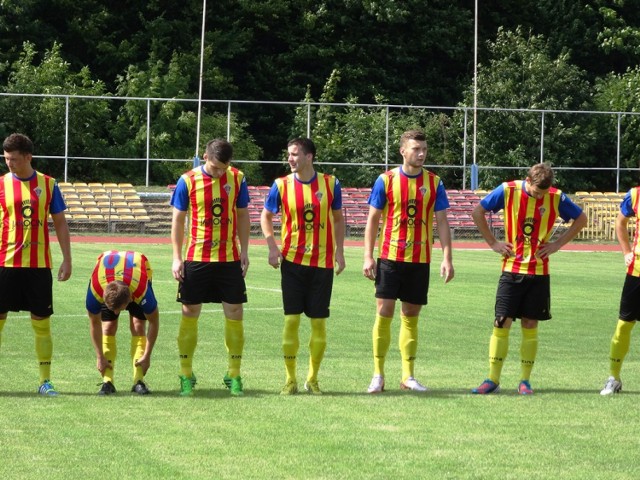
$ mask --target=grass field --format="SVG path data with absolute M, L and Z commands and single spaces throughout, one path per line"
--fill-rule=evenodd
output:
M 498 257 L 490 251 L 455 251 L 456 279 L 444 286 L 436 273 L 441 256 L 436 249 L 429 305 L 422 313 L 416 376 L 431 389 L 423 395 L 399 391 L 400 361 L 397 346 L 399 317 L 394 318 L 392 346 L 387 361 L 387 392 L 373 396 L 365 393 L 372 374 L 371 331 L 375 310 L 372 284 L 361 276 L 362 249 L 347 248 L 347 270 L 336 279 L 328 335 L 328 347 L 319 378 L 325 396 L 279 396 L 285 373 L 280 351 L 282 320 L 278 273 L 266 264 L 266 247 L 252 246 L 245 317 L 244 398 L 231 398 L 221 382 L 226 363 L 220 307 L 209 305 L 203 311 L 194 366 L 199 381 L 194 398 L 179 398 L 176 336 L 179 322 L 169 245 L 117 245 L 145 251 L 154 266 L 154 286 L 161 308 L 161 330 L 147 380 L 153 394 L 145 398 L 131 394 L 128 321 L 120 322 L 115 382 L 119 394 L 105 398 L 96 396 L 99 381 L 84 305 L 87 281 L 96 256 L 110 245 L 73 244 L 74 274 L 69 282 L 55 284 L 53 383 L 62 394 L 55 399 L 36 396 L 38 376 L 30 324 L 25 313 L 11 313 L 3 333 L 0 355 L 0 478 L 94 479 L 297 478 L 564 479 L 638 479 L 640 470 L 636 457 L 640 444 L 636 414 L 640 391 L 638 341 L 635 337 L 623 370 L 624 392 L 610 399 L 598 394 L 607 376 L 609 343 L 615 324 L 623 275 L 622 256 L 618 253 L 558 252 L 552 260 L 552 321 L 541 325 L 539 354 L 532 378 L 535 396 L 518 397 L 520 328 L 515 326 L 502 379 L 503 392 L 493 396 L 473 396 L 468 392 L 486 377 L 488 346 L 499 267 Z M 300 380 L 306 375 L 308 322 L 301 323 Z

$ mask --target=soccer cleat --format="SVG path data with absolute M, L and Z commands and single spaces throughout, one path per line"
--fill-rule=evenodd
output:
M 614 395 L 612 394 L 619 393 L 622 389 L 622 384 L 621 380 L 617 380 L 611 375 L 607 380 L 605 385 L 603 389 L 601 390 L 600 394 L 603 396 Z
M 101 383 L 103 384 L 97 384 L 102 386 L 101 387 L 98 393 L 98 395 L 102 395 L 101 396 L 114 394 L 116 393 L 116 389 L 114 385 L 111 381 Z
M 522 380 L 519 385 L 518 389 L 518 393 L 521 395 L 531 395 L 534 393 L 532 389 L 528 380 Z
M 384 377 L 380 375 L 374 375 L 370 384 L 367 390 L 368 393 L 380 393 L 385 390 L 384 389 L 385 382 L 384 381 Z
M 322 395 L 322 391 L 320 389 L 317 381 L 306 381 L 304 384 L 304 390 L 314 395 Z
M 50 380 L 44 380 L 44 381 L 40 386 L 38 390 L 38 394 L 45 396 L 54 396 L 58 395 L 58 393 L 55 389 Z
M 241 376 L 239 376 L 231 378 L 231 385 L 229 389 L 232 396 L 242 396 L 243 394 L 243 385 Z
M 282 395 L 290 395 L 297 394 L 298 392 L 298 386 L 296 382 L 296 381 L 291 380 L 293 381 L 288 381 L 282 389 L 280 393 Z
M 131 391 L 136 393 L 140 395 L 146 395 L 151 394 L 151 392 L 147 387 L 145 383 L 141 380 L 140 380 L 132 387 Z
M 226 387 L 227 389 L 231 389 L 232 382 L 232 378 L 228 375 L 228 371 L 224 376 L 223 379 L 223 383 Z
M 419 392 L 426 392 L 427 388 L 421 384 L 413 377 L 408 377 L 405 381 L 401 382 L 400 387 L 403 390 L 409 390 Z
M 195 375 L 193 374 L 189 377 L 183 375 L 179 375 L 180 383 L 181 386 L 180 393 L 181 396 L 191 396 L 193 393 L 193 389 L 197 382 Z
M 476 394 L 485 394 L 498 393 L 500 390 L 499 384 L 494 382 L 487 378 L 481 385 L 476 388 L 472 389 L 471 393 Z

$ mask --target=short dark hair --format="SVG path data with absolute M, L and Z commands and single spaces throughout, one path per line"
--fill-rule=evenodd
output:
M 400 139 L 400 146 L 404 146 L 408 140 L 425 141 L 426 143 L 426 136 L 423 131 L 416 129 L 405 131 L 402 135 Z
M 551 187 L 554 179 L 554 173 L 552 169 L 550 164 L 546 163 L 539 163 L 534 165 L 529 169 L 528 176 L 531 185 L 533 185 L 541 189 L 545 190 Z
M 311 154 L 315 160 L 316 152 L 316 147 L 314 143 L 311 139 L 303 137 L 299 137 L 293 139 L 288 142 L 287 147 L 293 145 L 297 145 L 301 149 L 303 153 L 307 154 Z
M 109 283 L 106 287 L 104 293 L 104 302 L 108 309 L 113 311 L 118 308 L 123 306 L 126 307 L 125 302 L 128 304 L 131 297 L 129 286 L 121 280 L 116 280 Z
M 214 159 L 222 163 L 227 164 L 230 162 L 233 156 L 233 148 L 230 142 L 224 139 L 218 139 L 214 139 L 208 142 L 206 148 L 206 153 L 209 158 Z
M 29 137 L 23 134 L 19 133 L 13 133 L 6 138 L 3 143 L 3 150 L 7 152 L 19 152 L 23 154 L 33 154 L 33 143 Z

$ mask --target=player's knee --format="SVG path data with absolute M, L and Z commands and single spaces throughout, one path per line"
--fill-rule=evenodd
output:
M 504 316 L 496 316 L 495 320 L 494 321 L 494 327 L 499 328 L 504 328 L 505 325 L 508 319 L 508 317 Z

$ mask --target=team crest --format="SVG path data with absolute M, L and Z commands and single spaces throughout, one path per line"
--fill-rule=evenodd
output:
M 229 194 L 231 190 L 231 185 L 227 184 L 223 187 L 227 195 L 229 195 Z
M 427 191 L 427 188 L 425 186 L 421 186 L 419 190 L 422 196 L 424 197 Z
M 321 201 L 323 197 L 323 193 L 319 191 L 318 190 L 315 194 L 316 197 L 318 201 Z
M 40 197 L 42 193 L 42 189 L 40 187 L 36 187 L 34 190 L 34 194 L 35 193 L 37 197 Z
M 540 215 L 542 216 L 546 212 L 546 208 L 543 206 L 542 205 L 539 209 Z

